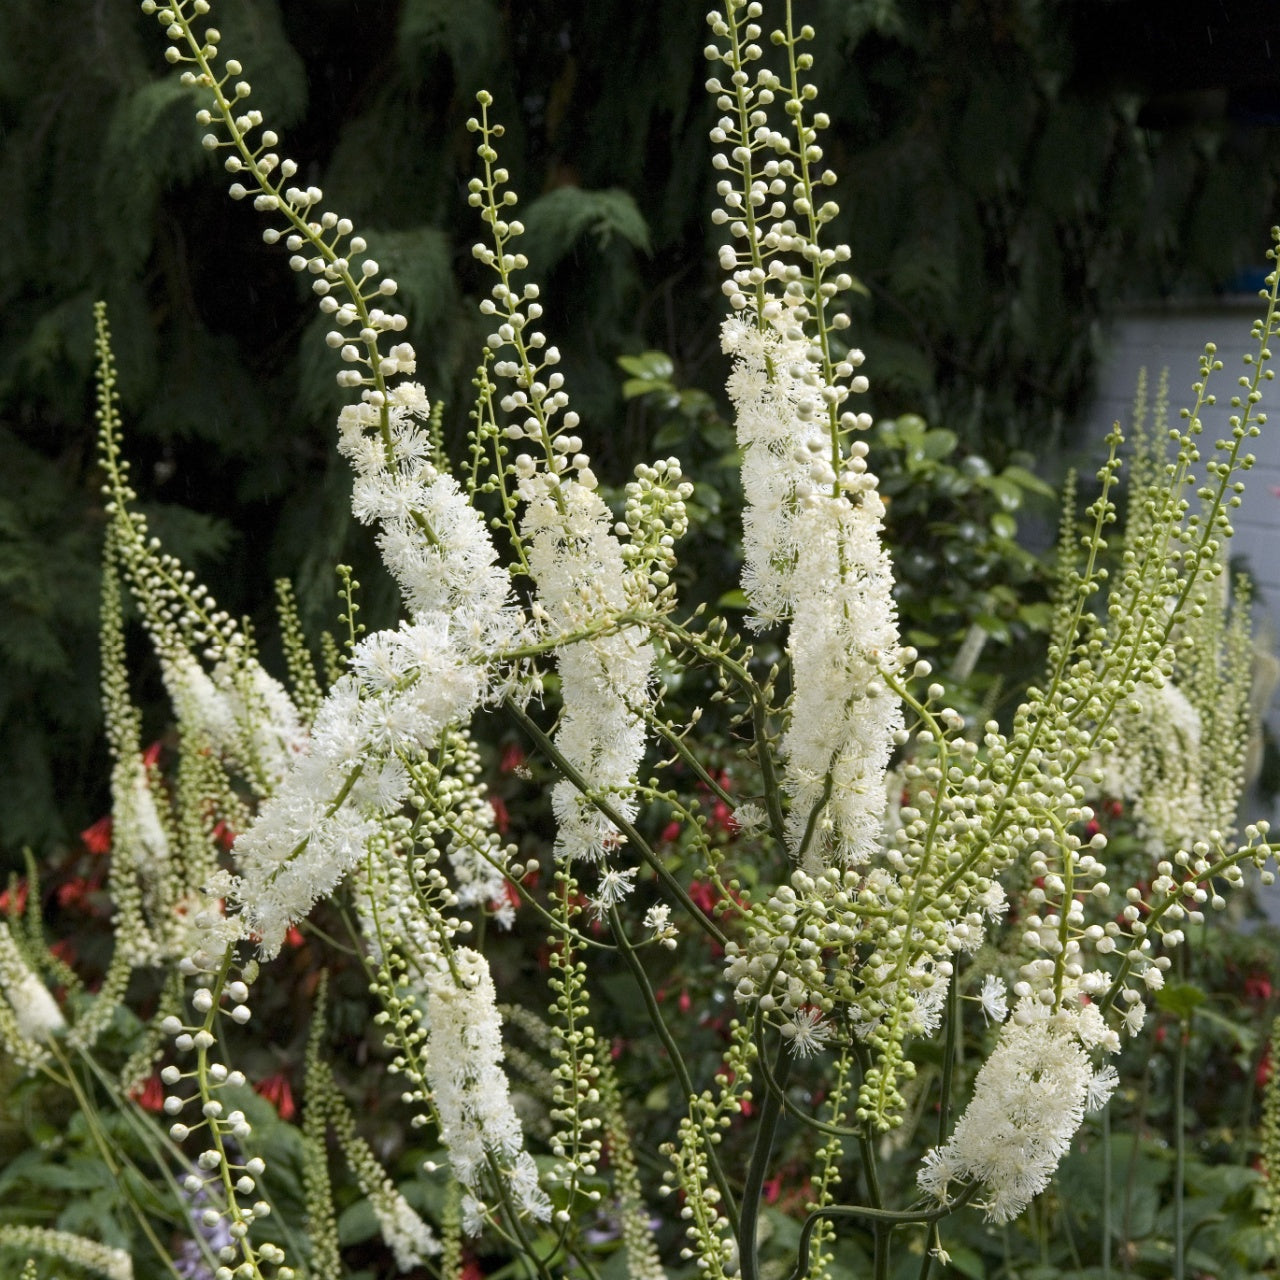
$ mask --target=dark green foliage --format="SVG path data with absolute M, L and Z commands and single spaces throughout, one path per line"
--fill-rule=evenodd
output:
M 312 630 L 332 617 L 333 560 L 355 565 L 375 625 L 392 595 L 347 512 L 347 472 L 333 460 L 334 366 L 304 284 L 292 278 L 247 205 L 229 206 L 216 162 L 199 147 L 193 100 L 162 61 L 160 37 L 126 0 L 33 0 L 0 6 L 0 315 L 0 455 L 7 465 L 0 547 L 0 740 L 8 763 L 0 803 L 0 858 L 11 859 L 23 839 L 45 844 L 95 816 L 88 779 L 102 775 L 106 756 L 95 746 L 96 485 L 92 460 L 90 303 L 103 296 L 111 307 L 135 480 L 146 501 L 189 512 L 183 546 L 224 606 L 268 626 L 272 578 L 290 574 Z M 672 352 L 683 388 L 722 386 L 706 131 L 716 112 L 704 93 L 702 9 L 679 0 L 641 4 L 422 0 L 216 0 L 224 49 L 243 62 L 258 105 L 329 206 L 351 217 L 403 291 L 424 384 L 446 405 L 445 432 L 459 454 L 483 326 L 469 247 L 478 229 L 464 198 L 474 141 L 462 127 L 481 84 L 491 87 L 548 315 L 602 480 L 620 485 L 637 458 L 675 453 L 714 467 L 704 554 L 723 559 L 733 542 L 732 470 L 699 409 L 663 418 L 661 441 L 643 439 L 653 417 L 622 404 L 616 357 L 653 348 Z M 814 0 L 804 8 L 825 35 L 819 66 L 844 214 L 834 233 L 851 241 L 868 297 L 855 300 L 854 340 L 868 352 L 874 412 L 886 417 L 915 411 L 1003 469 L 1010 448 L 1040 446 L 1071 419 L 1088 387 L 1105 317 L 1121 297 L 1210 287 L 1240 269 L 1263 242 L 1276 171 L 1270 131 L 1211 113 L 1170 112 L 1167 89 L 1135 78 L 1114 83 L 1080 52 L 1098 41 L 1074 15 L 1117 7 L 1003 0 Z

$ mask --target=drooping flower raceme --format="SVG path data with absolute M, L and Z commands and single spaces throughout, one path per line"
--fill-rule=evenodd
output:
M 1081 1038 L 1093 1042 L 1097 1029 L 1070 1008 L 1054 1013 L 1030 998 L 1023 998 L 1002 1030 L 996 1048 L 977 1074 L 973 1097 L 946 1144 L 929 1152 L 917 1178 L 922 1190 L 944 1200 L 949 1180 L 974 1179 L 985 1185 L 987 1218 L 998 1223 L 1012 1220 L 1048 1183 L 1087 1111 L 1103 1106 L 1117 1080 L 1110 1066 L 1096 1072 Z
M 442 963 L 427 979 L 427 1015 L 430 1028 L 426 1046 L 427 1074 L 455 1177 L 473 1193 L 488 1172 L 488 1159 L 496 1161 L 520 1209 L 541 1221 L 550 1217 L 550 1202 L 539 1186 L 537 1169 L 530 1154 L 523 1149 L 522 1127 L 511 1103 L 507 1078 L 502 1068 L 501 1022 L 496 1006 L 496 996 L 487 961 L 479 953 L 465 948 L 454 951 L 451 966 Z
M 252 827 L 238 838 L 235 848 L 241 874 L 233 892 L 242 907 L 247 928 L 259 936 L 264 955 L 275 955 L 289 925 L 304 917 L 316 900 L 330 892 L 360 857 L 381 821 L 398 811 L 409 794 L 410 782 L 404 760 L 432 749 L 448 726 L 467 721 L 487 691 L 482 670 L 457 650 L 443 619 L 436 617 L 372 635 L 359 644 L 351 657 L 351 672 L 338 681 L 324 701 L 314 723 L 309 751 L 299 758 L 278 790 L 263 804 Z
M 0 1012 L 0 1040 L 6 1053 L 23 1066 L 33 1068 L 46 1057 L 45 1042 L 64 1027 L 65 1021 L 57 1004 L 44 984 L 28 965 L 6 923 L 0 923 L 0 998 L 4 999 Z

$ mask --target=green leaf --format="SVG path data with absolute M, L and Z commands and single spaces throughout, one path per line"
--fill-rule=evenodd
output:
M 634 356 L 619 356 L 616 361 L 622 369 L 638 379 L 660 382 L 668 382 L 674 373 L 674 362 L 668 354 L 662 351 L 648 350 Z
M 750 603 L 744 592 L 740 589 L 734 589 L 722 594 L 717 601 L 718 606 L 722 608 L 742 609 L 744 610 L 750 608 Z
M 950 1266 L 972 1280 L 985 1280 L 987 1273 L 987 1266 L 981 1256 L 973 1250 L 965 1246 L 949 1246 L 943 1245 L 950 1258 Z
M 927 431 L 923 438 L 923 448 L 925 456 L 933 460 L 939 460 L 947 456 L 954 451 L 958 443 L 958 437 L 949 430 L 939 428 Z
M 1200 987 L 1190 983 L 1175 983 L 1167 985 L 1157 992 L 1155 998 L 1157 1007 L 1182 1019 L 1189 1019 L 1197 1007 L 1206 1000 L 1207 995 Z
M 1001 473 L 1002 477 L 1023 488 L 1048 498 L 1057 498 L 1057 493 L 1053 487 L 1030 471 L 1016 464 L 1005 467 Z
M 1002 474 L 1001 476 L 980 476 L 975 478 L 978 484 L 993 494 L 1004 510 L 1015 511 L 1021 507 L 1023 499 L 1021 488 Z
M 990 518 L 990 526 L 993 532 L 1000 538 L 1011 539 L 1016 536 L 1017 528 L 1017 522 L 1013 517 L 1005 512 L 997 512 Z
M 587 237 L 594 239 L 596 251 L 605 253 L 616 238 L 647 254 L 651 251 L 648 225 L 631 195 L 618 189 L 589 190 L 565 185 L 555 189 L 533 201 L 525 215 L 525 234 L 519 247 L 527 256 L 534 272 L 548 274 Z
M 344 1246 L 361 1243 L 378 1235 L 380 1228 L 376 1215 L 370 1202 L 363 1198 L 349 1206 L 339 1215 L 337 1224 L 340 1244 Z

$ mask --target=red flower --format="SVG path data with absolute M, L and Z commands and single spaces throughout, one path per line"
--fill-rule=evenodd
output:
M 1271 1046 L 1269 1043 L 1257 1065 L 1255 1073 L 1255 1086 L 1260 1089 L 1265 1087 L 1270 1079 L 1271 1071 Z
M 90 854 L 101 855 L 109 853 L 111 847 L 112 829 L 112 820 L 110 815 L 105 815 L 79 834 L 80 839 L 85 848 Z
M 690 886 L 689 893 L 690 898 L 698 908 L 709 915 L 718 900 L 717 892 L 711 884 L 704 880 L 697 880 Z
M 89 882 L 85 877 L 77 877 L 59 886 L 56 891 L 55 896 L 60 906 L 66 908 L 84 904 L 91 889 Z
M 516 743 L 509 743 L 504 749 L 500 759 L 499 768 L 501 773 L 506 774 L 517 772 L 524 767 L 527 757 L 523 749 Z
M 1272 986 L 1267 975 L 1261 972 L 1255 971 L 1247 976 L 1244 983 L 1244 995 L 1248 999 L 1263 1001 L 1269 1000 L 1272 995 Z
M 681 824 L 675 820 L 671 820 L 664 828 L 660 836 L 661 841 L 667 843 L 673 843 L 678 839 L 681 831 Z
M 148 1112 L 157 1113 L 162 1110 L 166 1091 L 158 1074 L 153 1072 L 143 1085 L 134 1087 L 130 1094 L 131 1098 L 141 1107 Z
M 237 833 L 224 821 L 220 820 L 215 825 L 211 833 L 214 840 L 224 851 L 230 851 L 237 837 Z
M 60 939 L 50 946 L 50 952 L 68 966 L 74 966 L 77 956 L 74 946 L 69 939 Z
M 156 741 L 151 744 L 143 754 L 142 761 L 145 767 L 150 768 L 157 767 L 162 748 L 160 741 Z
M 26 878 L 21 878 L 12 885 L 13 893 L 9 887 L 0 893 L 0 912 L 13 916 L 20 915 L 25 909 L 28 897 L 29 888 Z
M 280 1072 L 259 1082 L 254 1086 L 256 1092 L 274 1106 L 280 1118 L 287 1122 L 292 1120 L 297 1113 L 289 1081 L 284 1073 Z
M 503 798 L 490 794 L 489 800 L 494 816 L 494 825 L 499 834 L 506 834 L 510 825 L 509 814 Z
M 690 1010 L 692 1003 L 691 997 L 686 990 L 682 990 L 679 995 L 677 1002 L 678 1007 L 681 1013 L 686 1013 Z
M 459 1280 L 484 1280 L 484 1274 L 474 1257 L 467 1256 L 459 1276 Z
M 290 925 L 285 936 L 285 945 L 292 949 L 297 949 L 305 945 L 305 937 L 296 926 Z

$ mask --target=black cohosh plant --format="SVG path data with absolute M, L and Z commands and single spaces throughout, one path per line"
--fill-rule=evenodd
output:
M 631 1275 L 763 1276 L 762 1206 L 784 1131 L 807 1135 L 811 1163 L 792 1275 L 835 1275 L 843 1226 L 869 1231 L 874 1275 L 886 1276 L 895 1231 L 924 1235 L 923 1271 L 946 1262 L 946 1219 L 969 1204 L 1006 1223 L 1047 1186 L 1087 1113 L 1104 1110 L 1118 1080 L 1111 1058 L 1141 1028 L 1180 943 L 1252 864 L 1271 876 L 1265 824 L 1232 830 L 1241 777 L 1246 616 L 1224 589 L 1226 551 L 1280 314 L 1273 270 L 1226 437 L 1206 449 L 1200 422 L 1223 365 L 1207 347 L 1190 407 L 1164 448 L 1142 452 L 1122 547 L 1112 547 L 1122 439 L 1114 432 L 1083 540 L 1065 528 L 1047 672 L 1019 703 L 1011 728 L 966 722 L 917 650 L 900 642 L 877 478 L 866 467 L 863 354 L 851 344 L 849 249 L 823 237 L 836 211 L 807 48 L 815 34 L 779 5 L 732 0 L 707 16 L 726 315 L 722 335 L 742 466 L 745 629 L 769 638 L 771 663 L 720 617 L 682 613 L 673 578 L 693 487 L 674 457 L 639 463 L 615 510 L 605 502 L 587 450 L 599 425 L 578 420 L 520 243 L 522 228 L 488 94 L 478 95 L 475 258 L 492 273 L 466 459 L 444 457 L 441 409 L 418 384 L 396 291 L 353 226 L 297 175 L 210 18 L 210 0 L 142 1 L 169 38 L 167 57 L 198 101 L 205 143 L 314 292 L 342 370 L 338 447 L 354 472 L 352 511 L 373 533 L 404 602 L 399 626 L 365 634 L 349 572 L 342 635 L 319 673 L 282 591 L 289 687 L 263 669 L 254 639 L 152 538 L 130 487 L 105 309 L 98 310 L 101 455 L 108 504 L 103 683 L 114 763 L 111 879 L 117 946 L 101 993 L 63 1012 L 38 974 L 55 972 L 31 927 L 0 932 L 0 1036 L 20 1065 L 64 1083 L 90 1111 L 109 1099 L 129 1113 L 162 1185 L 199 1208 L 203 1262 L 216 1279 L 335 1275 L 342 1264 L 325 1146 L 331 1132 L 398 1266 L 460 1274 L 471 1251 L 499 1246 L 533 1276 L 600 1275 L 603 1217 Z M 349 936 L 332 942 L 365 971 L 408 1127 L 433 1135 L 449 1191 L 437 1214 L 414 1206 L 380 1167 L 312 1030 L 302 1135 L 310 1244 L 272 1201 L 272 1166 L 257 1150 L 236 1051 L 256 1030 L 251 1008 L 298 927 L 330 908 Z M 594 973 L 596 959 L 632 983 L 685 1111 L 655 1151 L 643 1151 Z M 703 934 L 721 949 L 732 1016 L 718 1068 L 706 1079 L 690 1071 L 681 1019 L 654 992 L 654 966 Z M 551 778 L 541 816 L 555 831 L 544 857 L 503 826 L 486 790 L 481 747 L 495 724 L 515 732 Z M 180 749 L 170 777 L 144 756 L 122 641 L 122 589 L 136 602 L 173 706 Z M 545 1009 L 505 1011 L 494 948 L 516 909 L 536 918 L 547 937 Z M 1119 788 L 1145 808 L 1159 857 L 1150 882 L 1116 880 L 1092 806 Z M 910 1109 L 920 1061 L 941 1058 L 937 1119 L 908 1188 L 883 1186 L 877 1162 Z M 100 1035 L 142 971 L 162 990 L 138 1051 L 112 1073 L 99 1060 Z M 1218 770 L 1182 814 L 1156 800 L 1172 722 L 1178 743 L 1213 741 Z M 733 724 L 734 774 L 709 766 L 693 712 L 667 693 L 696 668 Z M 991 1023 L 967 1099 L 955 1070 L 968 1007 Z M 159 1054 L 166 1129 L 127 1104 Z M 675 813 L 696 878 L 676 874 L 653 827 Z M 531 1027 L 536 1053 L 508 1051 L 503 1026 Z M 705 807 L 729 812 L 733 842 L 713 840 Z M 136 1211 L 169 1271 L 179 1270 L 142 1203 Z M 546 1105 L 528 1116 L 529 1081 Z

